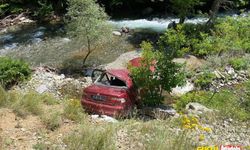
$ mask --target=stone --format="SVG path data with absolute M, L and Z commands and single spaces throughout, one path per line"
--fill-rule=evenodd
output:
M 181 96 L 193 90 L 194 90 L 194 84 L 188 81 L 187 80 L 185 85 L 180 87 L 181 86 L 178 86 L 172 89 L 171 95 L 174 96 Z
M 101 115 L 91 115 L 91 117 L 93 120 L 100 121 L 108 122 L 115 123 L 119 121 L 114 118 L 109 116 L 103 115 L 99 116 Z
M 41 94 L 47 91 L 49 91 L 48 87 L 46 87 L 48 86 L 44 84 L 39 86 L 34 90 L 37 92 Z
M 199 103 L 193 102 L 189 103 L 186 105 L 186 110 L 187 110 L 192 113 L 196 113 L 194 114 L 199 113 L 200 114 L 206 112 L 212 112 L 213 110 L 208 108 L 204 106 Z
M 231 75 L 235 74 L 235 72 L 234 68 L 230 67 L 232 66 L 227 66 L 226 65 L 225 70 L 229 75 Z
M 122 33 L 118 31 L 114 31 L 111 33 L 115 36 L 121 36 L 122 34 Z

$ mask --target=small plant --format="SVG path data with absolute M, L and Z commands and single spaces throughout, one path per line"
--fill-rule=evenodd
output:
M 67 100 L 65 103 L 65 105 L 63 115 L 67 118 L 71 120 L 80 122 L 80 121 L 84 120 L 85 117 L 84 112 L 79 100 L 73 99 L 69 99 L 71 100 Z
M 6 90 L 5 92 L 5 88 L 4 90 L 0 85 L 0 96 L 1 94 L 0 99 L 0 107 L 5 106 L 6 106 L 6 104 L 8 100 L 8 96 Z
M 247 69 L 248 65 L 248 63 L 246 59 L 242 58 L 234 58 L 235 59 L 231 59 L 229 62 L 231 66 L 232 65 L 233 68 L 237 70 L 243 70 Z
M 42 106 L 41 105 L 43 101 L 42 97 L 38 93 L 32 92 L 30 92 L 26 94 L 20 94 L 20 96 L 12 106 L 13 109 L 16 114 L 22 117 L 26 117 L 28 114 L 41 115 L 43 112 Z
M 41 118 L 43 122 L 46 126 L 46 128 L 52 131 L 53 131 L 59 127 L 60 127 L 60 126 L 62 122 L 62 118 L 60 112 L 55 111 L 54 113 L 52 109 L 52 113 L 45 114 L 42 116 L 41 117 Z
M 33 149 L 36 150 L 42 150 L 49 149 L 49 146 L 44 143 L 40 142 L 38 144 L 37 142 L 34 146 L 33 144 Z
M 75 99 L 80 99 L 82 95 L 82 87 L 78 84 L 74 82 L 67 82 L 69 83 L 65 83 L 64 86 L 63 84 L 60 90 L 60 93 L 64 96 L 68 98 Z
M 59 101 L 53 96 L 49 94 L 44 94 L 40 95 L 40 96 L 44 104 L 45 103 L 47 105 L 54 105 L 59 103 Z
M 7 88 L 11 87 L 11 86 L 19 83 L 20 82 L 25 80 L 29 78 L 31 74 L 31 70 L 27 64 L 25 62 L 4 57 L 0 57 L 0 83 L 2 83 L 3 87 Z
M 205 89 L 209 87 L 210 86 L 212 82 L 216 77 L 213 73 L 209 72 L 205 71 L 207 72 L 204 72 L 196 77 L 195 82 L 194 80 L 195 85 L 201 88 L 201 89 Z
M 104 149 L 107 150 L 111 150 L 115 149 L 115 142 L 114 137 L 116 129 L 114 125 L 107 124 L 107 125 L 104 124 L 101 126 L 92 125 L 87 123 L 85 123 L 81 126 L 83 127 L 77 133 L 73 133 L 68 136 L 64 139 L 64 143 L 67 144 L 68 147 L 66 148 L 71 149 L 79 149 L 98 150 Z

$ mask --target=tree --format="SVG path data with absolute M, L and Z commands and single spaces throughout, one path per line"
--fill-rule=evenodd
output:
M 147 42 L 143 42 L 141 45 L 143 51 L 142 54 L 141 63 L 140 61 L 141 66 L 139 67 L 134 67 L 130 66 L 129 68 L 132 74 L 133 79 L 135 83 L 140 90 L 139 94 L 144 105 L 151 106 L 155 106 L 161 104 L 164 98 L 162 93 L 164 89 L 166 92 L 171 92 L 171 89 L 176 86 L 181 84 L 183 80 L 183 74 L 181 71 L 181 67 L 172 61 L 174 57 L 170 54 L 163 51 L 157 50 L 154 49 L 151 43 Z M 151 68 L 153 67 L 154 69 Z
M 201 2 L 201 0 L 170 0 L 171 4 L 172 2 L 172 7 L 175 12 L 177 13 L 180 18 L 179 24 L 180 22 L 180 24 L 184 23 L 185 19 L 187 15 L 190 15 L 193 10 L 195 6 L 199 5 Z
M 108 17 L 103 8 L 98 5 L 95 0 L 68 0 L 68 12 L 66 15 L 68 21 L 68 25 L 67 25 L 69 33 L 77 39 L 82 41 L 83 42 L 83 46 L 81 47 L 81 51 L 87 50 L 86 54 L 83 59 L 82 63 L 85 65 L 86 61 L 90 54 L 100 46 L 103 44 L 102 41 L 103 39 L 107 39 L 111 32 L 111 29 L 107 22 Z

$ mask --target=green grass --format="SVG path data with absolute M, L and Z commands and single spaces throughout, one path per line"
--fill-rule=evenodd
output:
M 250 114 L 250 93 L 249 95 L 250 87 L 250 83 L 249 81 L 247 82 L 237 86 L 230 88 L 225 88 L 214 94 L 214 96 L 212 92 L 204 91 L 197 91 L 189 93 L 177 99 L 177 101 L 175 105 L 175 108 L 180 111 L 184 109 L 186 105 L 190 102 L 197 102 L 210 108 L 218 110 L 222 116 L 223 117 L 228 117 L 244 121 L 250 119 L 249 112 Z
M 80 103 L 80 100 L 78 99 L 69 99 L 71 100 L 66 100 L 65 102 L 63 115 L 64 117 L 73 121 L 75 121 L 80 122 L 86 118 L 86 114 L 85 114 L 83 109 Z
M 43 112 L 42 105 L 43 99 L 41 99 L 40 95 L 34 92 L 30 92 L 26 94 L 20 94 L 20 96 L 18 100 L 16 100 L 16 101 L 12 106 L 13 111 L 19 116 L 25 117 L 30 114 L 37 115 L 41 115 Z
M 43 114 L 41 117 L 42 122 L 44 123 L 47 129 L 53 131 L 60 127 L 62 123 L 62 117 L 60 112 L 53 110 L 48 111 L 51 113 L 49 113 Z
M 110 150 L 115 149 L 115 141 L 114 137 L 116 129 L 114 124 L 110 124 L 94 125 L 89 123 L 85 123 L 81 125 L 81 127 L 80 131 L 75 132 L 68 136 L 64 139 L 64 143 L 67 144 L 68 148 L 68 149 L 72 150 L 76 149 L 81 150 L 89 149 L 87 150 L 102 150 L 100 149 Z
M 110 123 L 93 124 L 86 122 L 81 124 L 80 129 L 65 137 L 64 142 L 69 150 L 77 149 L 82 150 L 86 149 L 93 150 L 99 149 L 100 150 L 114 150 L 119 147 L 122 149 L 144 149 L 149 150 L 153 149 L 162 150 L 178 150 L 195 149 L 196 143 L 193 139 L 189 138 L 187 133 L 183 131 L 177 134 L 170 130 L 170 124 L 173 122 L 169 120 L 153 120 L 145 122 L 139 120 L 129 119 L 114 124 Z
M 21 93 L 20 91 L 10 90 L 12 91 L 7 91 L 0 86 L 0 107 L 4 107 L 9 108 L 14 110 L 12 111 L 18 115 L 18 116 L 25 117 L 30 114 L 41 116 L 39 115 L 43 115 L 44 109 L 43 111 L 43 106 L 44 104 L 49 105 L 53 105 L 58 103 L 58 100 L 53 97 L 53 96 L 46 94 L 40 94 L 33 91 L 29 91 L 25 93 Z

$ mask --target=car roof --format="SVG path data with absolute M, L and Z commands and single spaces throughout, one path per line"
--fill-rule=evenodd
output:
M 106 72 L 122 80 L 126 80 L 125 81 L 132 79 L 131 78 L 129 74 L 129 71 L 126 69 L 109 69 L 107 70 L 106 71 Z

